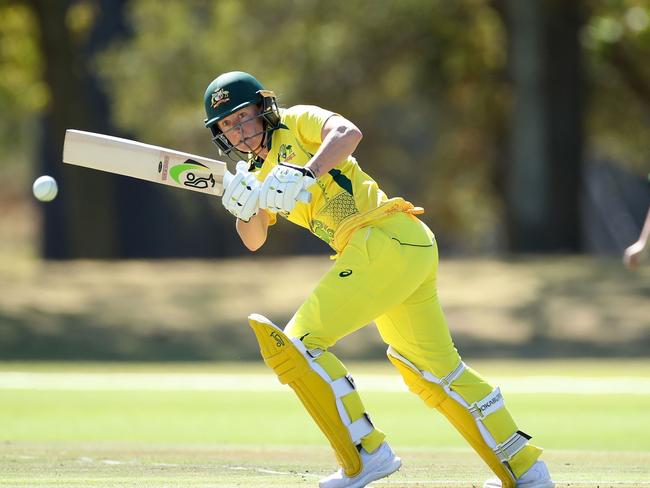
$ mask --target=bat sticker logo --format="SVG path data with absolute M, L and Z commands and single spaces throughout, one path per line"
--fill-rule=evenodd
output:
M 169 172 L 173 180 L 182 185 L 197 189 L 203 189 L 214 188 L 216 184 L 214 177 L 207 166 L 191 159 L 188 159 L 183 163 L 173 166 Z M 202 173 L 204 173 L 209 172 L 207 176 L 197 176 Z M 181 182 L 181 177 L 185 178 Z
M 199 189 L 215 188 L 214 187 L 216 183 L 211 172 L 209 177 L 195 177 L 194 173 L 188 172 L 186 178 L 186 180 L 182 183 L 187 186 Z

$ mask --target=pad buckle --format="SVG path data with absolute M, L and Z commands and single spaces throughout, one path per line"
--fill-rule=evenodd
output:
M 501 444 L 499 444 L 494 448 L 494 452 L 502 463 L 508 462 L 518 452 L 526 445 L 531 436 L 521 431 L 516 431 L 514 434 Z

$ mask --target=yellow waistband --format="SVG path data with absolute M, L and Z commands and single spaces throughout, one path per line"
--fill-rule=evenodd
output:
M 376 208 L 363 214 L 358 214 L 351 217 L 343 222 L 336 231 L 330 244 L 338 254 L 332 257 L 334 259 L 341 253 L 356 230 L 367 225 L 399 212 L 403 212 L 412 215 L 424 214 L 424 209 L 416 206 L 400 197 L 396 197 L 388 200 L 383 204 Z

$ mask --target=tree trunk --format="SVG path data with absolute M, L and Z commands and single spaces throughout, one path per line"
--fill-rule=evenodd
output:
M 579 32 L 584 22 L 582 2 L 567 2 L 560 0 L 496 0 L 492 2 L 504 19 L 508 33 L 509 49 L 509 66 L 513 86 L 514 104 L 511 123 L 509 165 L 507 188 L 507 219 L 509 250 L 516 252 L 575 252 L 581 250 L 580 227 L 580 207 L 583 138 L 584 88 Z
M 59 182 L 60 196 L 45 207 L 42 253 L 45 258 L 63 259 L 80 257 L 97 258 L 115 257 L 118 251 L 118 238 L 116 230 L 116 210 L 113 197 L 115 182 L 111 176 L 62 165 L 63 139 L 67 128 L 79 128 L 101 132 L 109 132 L 107 101 L 98 88 L 88 69 L 90 57 L 112 37 L 121 33 L 119 19 L 124 1 L 115 1 L 101 9 L 87 45 L 77 46 L 67 26 L 66 15 L 73 1 L 69 0 L 27 0 L 40 27 L 40 46 L 44 63 L 44 78 L 50 90 L 50 99 L 41 121 L 40 159 L 39 163 L 42 173 L 54 176 Z

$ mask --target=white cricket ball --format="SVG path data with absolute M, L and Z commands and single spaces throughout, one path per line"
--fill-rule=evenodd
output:
M 33 186 L 33 193 L 35 197 L 39 200 L 44 202 L 48 202 L 54 199 L 58 192 L 58 186 L 55 179 L 50 176 L 43 175 L 39 177 L 34 181 Z

